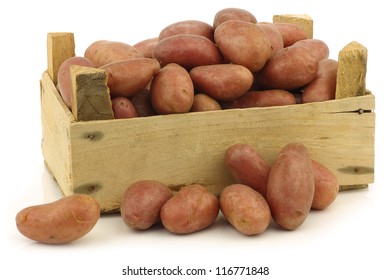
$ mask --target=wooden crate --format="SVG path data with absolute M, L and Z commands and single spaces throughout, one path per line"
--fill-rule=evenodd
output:
M 271 165 L 282 146 L 290 142 L 300 142 L 306 145 L 312 158 L 320 162 L 332 170 L 338 177 L 342 190 L 366 187 L 374 181 L 374 164 L 375 102 L 374 95 L 361 86 L 362 76 L 356 81 L 351 79 L 349 69 L 341 69 L 340 83 L 349 85 L 346 91 L 339 88 L 338 99 L 326 102 L 262 108 L 239 109 L 126 119 L 77 122 L 71 112 L 65 104 L 56 88 L 56 77 L 59 65 L 67 58 L 74 55 L 74 39 L 72 33 L 49 33 L 48 38 L 48 70 L 42 74 L 41 84 L 42 150 L 46 166 L 57 182 L 64 195 L 70 195 L 76 193 L 86 193 L 96 198 L 100 204 L 102 212 L 110 212 L 118 210 L 123 192 L 132 183 L 138 180 L 153 179 L 161 181 L 175 189 L 187 184 L 201 183 L 217 194 L 226 186 L 234 182 L 224 165 L 223 160 L 225 149 L 236 143 L 247 143 L 253 145 Z M 352 64 L 360 63 L 353 58 Z

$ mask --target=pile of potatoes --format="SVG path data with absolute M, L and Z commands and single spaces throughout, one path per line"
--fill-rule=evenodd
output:
M 273 220 L 280 229 L 295 230 L 304 222 L 311 209 L 323 210 L 334 202 L 339 191 L 339 184 L 336 176 L 326 167 L 310 158 L 306 147 L 300 143 L 289 143 L 282 148 L 272 165 L 268 164 L 257 150 L 248 144 L 235 144 L 226 150 L 222 162 L 235 179 L 235 183 L 225 187 L 218 196 L 210 192 L 205 186 L 198 184 L 185 185 L 175 193 L 164 183 L 154 180 L 143 180 L 132 183 L 125 191 L 121 200 L 120 213 L 123 222 L 129 227 L 135 230 L 144 231 L 159 223 L 169 232 L 180 235 L 194 233 L 210 227 L 221 212 L 227 222 L 244 235 L 257 235 L 264 232 Z M 21 233 L 30 239 L 49 244 L 64 244 L 80 238 L 90 232 L 100 217 L 100 208 L 94 198 L 84 194 L 75 194 L 47 204 L 31 206 L 20 211 L 16 217 L 17 227 Z
M 329 100 L 335 98 L 337 67 L 337 61 L 329 58 L 329 47 L 321 40 L 308 38 L 303 29 L 293 23 L 281 23 L 259 22 L 253 14 L 246 10 L 235 8 L 227 8 L 216 12 L 212 25 L 203 21 L 189 20 L 172 23 L 161 30 L 157 37 L 143 40 L 132 45 L 122 42 L 103 40 L 96 41 L 87 47 L 83 56 L 71 57 L 61 65 L 58 74 L 58 88 L 66 104 L 71 107 L 72 91 L 70 77 L 70 64 L 105 69 L 108 76 L 108 84 L 115 118 L 143 117 L 159 114 L 170 114 L 238 108 L 276 106 Z

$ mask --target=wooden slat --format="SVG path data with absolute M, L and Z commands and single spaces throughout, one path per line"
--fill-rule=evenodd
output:
M 371 94 L 362 97 L 316 103 L 280 107 L 244 109 L 139 118 L 129 120 L 97 121 L 71 124 L 71 132 L 74 188 L 75 192 L 86 192 L 96 197 L 106 211 L 117 209 L 124 189 L 132 182 L 143 179 L 154 179 L 162 181 L 174 188 L 197 182 L 205 185 L 217 195 L 225 185 L 234 182 L 223 164 L 223 155 L 225 150 L 235 143 L 249 143 L 257 149 L 271 165 L 281 147 L 290 142 L 297 141 L 305 144 L 313 158 L 330 168 L 336 175 L 342 185 L 354 185 L 373 182 L 374 176 L 374 133 L 375 127 L 374 98 Z
M 339 99 L 347 97 L 360 96 L 365 94 L 366 90 L 366 81 L 367 59 L 367 49 L 362 45 L 357 42 L 352 42 L 347 45 L 339 52 L 338 61 L 338 71 L 337 78 L 336 95 L 336 99 Z
M 42 139 L 41 146 L 44 159 L 47 167 L 52 175 L 61 187 L 62 192 L 66 195 L 72 194 L 73 192 L 72 188 L 73 184 L 71 173 L 71 167 L 72 163 L 71 154 L 71 145 L 69 135 L 70 134 L 69 129 L 70 125 L 74 120 L 73 116 L 63 101 L 52 81 L 48 73 L 44 71 L 41 81 L 41 111 Z
M 114 119 L 114 114 L 112 108 L 110 97 L 109 89 L 107 85 L 107 74 L 105 70 L 88 67 L 73 65 L 70 68 L 73 93 L 72 104 L 72 113 L 77 121 L 103 120 Z
M 47 61 L 48 65 L 47 71 L 55 85 L 57 84 L 57 78 L 58 70 L 61 64 L 67 59 L 71 57 L 75 56 L 75 47 L 74 34 L 67 32 L 58 32 L 56 33 L 48 33 L 47 38 Z

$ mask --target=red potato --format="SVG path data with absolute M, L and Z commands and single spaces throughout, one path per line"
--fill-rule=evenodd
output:
M 194 67 L 202 65 L 206 65 L 219 64 L 223 62 L 223 57 L 215 44 L 204 36 L 191 34 L 177 34 L 163 39 L 155 46 L 153 55 L 160 63 L 162 67 L 170 63 L 175 63 L 189 70 Z
M 123 97 L 129 97 L 144 89 L 151 81 L 154 76 L 158 73 L 160 69 L 160 65 L 157 60 L 148 58 L 137 58 L 135 59 L 123 60 L 114 62 L 100 67 L 106 71 L 108 76 L 108 86 L 112 97 L 122 96 Z
M 219 25 L 214 32 L 214 39 L 220 51 L 228 62 L 244 66 L 252 72 L 259 71 L 265 64 L 270 57 L 272 52 L 271 44 L 267 34 L 262 28 L 260 28 L 254 23 L 245 22 L 240 20 L 229 20 Z
M 294 95 L 288 91 L 275 89 L 273 90 L 251 91 L 247 92 L 243 95 L 237 99 L 231 102 L 227 102 L 222 104 L 223 109 L 247 108 L 258 107 L 265 107 L 276 106 L 291 105 L 296 104 L 296 99 Z
M 116 119 L 133 118 L 138 116 L 137 112 L 134 106 L 130 100 L 128 98 L 124 97 L 115 97 L 111 99 L 111 101 L 115 120 Z
M 278 28 L 282 35 L 284 44 L 284 48 L 292 45 L 296 42 L 300 40 L 308 39 L 306 34 L 304 30 L 297 25 L 292 23 L 274 23 L 277 28 Z
M 299 143 L 289 143 L 283 147 L 276 159 L 272 167 L 268 177 L 267 192 L 267 199 L 274 221 L 282 228 L 288 230 L 294 230 L 300 226 L 305 220 L 310 211 L 314 195 L 315 183 L 312 161 L 305 146 Z
M 158 114 L 184 113 L 189 112 L 192 106 L 194 98 L 194 87 L 190 76 L 186 69 L 175 63 L 170 63 L 162 68 L 160 71 L 152 81 L 150 88 L 151 96 L 151 102 L 154 109 Z
M 133 45 L 133 47 L 137 49 L 142 53 L 145 58 L 154 58 L 153 55 L 153 51 L 156 44 L 158 43 L 159 39 L 158 37 L 154 37 L 156 38 L 151 38 L 143 40 Z
M 130 97 L 130 101 L 132 102 L 134 107 L 135 107 L 138 117 L 144 117 L 157 115 L 157 113 L 154 109 L 151 102 L 151 96 L 150 91 L 149 89 L 145 89 L 141 91 Z
M 238 8 L 226 8 L 217 12 L 214 17 L 213 24 L 214 29 L 224 22 L 230 20 L 239 20 L 252 23 L 256 23 L 257 21 L 256 17 L 250 12 L 246 10 Z
M 301 102 L 303 103 L 318 102 L 335 99 L 336 86 L 337 80 L 338 62 L 334 60 L 330 59 L 324 59 L 319 62 L 319 67 L 316 78 L 310 82 L 305 88 L 302 94 L 301 98 Z
M 175 35 L 182 34 L 189 34 L 200 35 L 205 37 L 212 41 L 214 40 L 214 27 L 209 24 L 205 22 L 197 20 L 183 20 L 185 21 L 181 21 L 173 23 L 167 26 L 163 29 L 161 31 L 159 35 L 159 40 Z
M 95 67 L 92 62 L 88 59 L 84 57 L 75 56 L 75 57 L 68 58 L 68 59 L 63 62 L 59 68 L 57 77 L 58 83 L 58 89 L 66 105 L 71 109 L 71 107 L 73 96 L 73 92 L 71 79 L 70 74 L 70 67 L 71 65 L 75 65 L 89 67 Z
M 301 46 L 305 47 L 313 54 L 314 54 L 317 60 L 320 61 L 329 57 L 329 48 L 325 42 L 321 40 L 317 39 L 306 39 L 298 41 L 292 45 L 295 46 Z
M 204 186 L 198 184 L 194 184 L 183 187 L 176 195 L 166 202 L 162 208 L 160 216 L 161 216 L 161 221 L 164 227 L 169 231 L 176 234 L 187 234 L 196 232 L 204 229 L 213 224 L 219 212 L 219 201 L 217 197 L 206 189 Z
M 278 89 L 293 90 L 304 86 L 311 82 L 316 77 L 318 69 L 319 62 L 314 54 L 312 54 L 305 46 L 291 46 L 281 50 L 276 53 L 268 60 L 266 65 L 259 71 L 255 75 L 256 83 L 263 89 Z
M 136 58 L 140 58 L 144 57 L 141 51 L 130 45 L 122 42 L 111 41 L 105 40 L 100 40 L 94 42 L 85 50 L 84 57 L 88 58 L 96 67 L 99 67 L 116 61 Z
M 229 171 L 233 176 L 237 182 L 248 186 L 252 188 L 266 197 L 267 193 L 267 186 L 268 176 L 271 168 L 256 149 L 254 149 L 251 145 L 245 144 L 236 144 L 226 149 L 224 157 L 224 161 L 225 165 Z
M 284 44 L 283 37 L 279 29 L 272 23 L 263 22 L 255 24 L 259 27 L 263 29 L 266 33 L 270 42 L 272 50 L 271 52 L 271 56 L 278 51 L 284 48 Z
M 152 226 L 160 221 L 160 213 L 163 206 L 173 195 L 172 191 L 164 183 L 154 180 L 141 180 L 130 185 L 126 190 L 121 201 L 120 210 L 121 216 L 126 225 L 133 229 L 142 230 L 148 229 Z
M 221 110 L 221 106 L 220 105 L 216 100 L 205 94 L 199 93 L 195 95 L 194 98 L 193 104 L 190 111 L 193 112 L 212 111 L 217 110 Z
M 216 64 L 214 65 L 210 65 L 194 67 L 189 73 L 194 85 L 196 91 L 204 93 L 218 101 L 230 101 L 239 97 L 249 90 L 253 83 L 253 74 L 244 66 L 233 64 Z
M 222 190 L 220 197 L 220 207 L 221 211 L 230 224 L 241 233 L 245 235 L 256 235 L 264 232 L 269 226 L 271 219 L 271 212 L 266 200 L 262 195 L 248 186 L 241 184 L 234 184 L 226 187 Z
M 312 164 L 313 168 L 315 183 L 315 188 L 313 200 L 311 207 L 313 209 L 321 210 L 326 208 L 334 202 L 336 198 L 339 191 L 339 183 L 337 177 L 325 166 L 314 160 L 312 160 Z
M 21 234 L 35 241 L 48 244 L 65 244 L 81 238 L 91 231 L 100 217 L 100 207 L 97 201 L 90 196 L 83 194 L 77 194 L 65 197 L 53 202 L 40 205 L 36 205 L 25 208 L 16 214 L 16 225 Z

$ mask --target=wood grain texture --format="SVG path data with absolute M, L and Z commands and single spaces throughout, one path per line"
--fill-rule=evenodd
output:
M 75 56 L 75 42 L 73 33 L 65 32 L 58 32 L 54 33 L 48 33 L 47 38 L 47 62 L 48 66 L 47 71 L 52 80 L 55 85 L 57 84 L 57 80 L 58 70 L 61 64 L 67 59 L 71 57 Z
M 338 61 L 338 69 L 336 91 L 336 99 L 354 96 L 360 96 L 366 94 L 366 82 L 367 60 L 367 50 L 364 46 L 357 42 L 352 42 L 347 45 L 339 52 Z
M 70 68 L 73 93 L 72 104 L 72 113 L 77 121 L 103 120 L 114 119 L 114 115 L 110 97 L 110 91 L 107 85 L 107 74 L 105 70 L 88 67 L 73 65 Z

